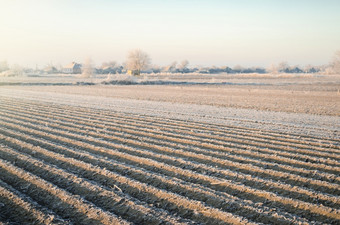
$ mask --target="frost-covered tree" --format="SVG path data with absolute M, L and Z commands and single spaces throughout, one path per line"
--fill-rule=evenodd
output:
M 340 50 L 336 51 L 333 57 L 331 64 L 331 66 L 333 73 L 340 74 Z
M 20 76 L 24 75 L 24 68 L 21 66 L 17 64 L 13 64 L 15 65 L 12 65 L 9 71 L 10 72 L 10 76 Z
M 111 61 L 107 62 L 103 62 L 101 66 L 97 71 L 98 73 L 105 74 L 115 74 L 120 72 L 121 70 L 121 69 L 117 62 L 115 61 Z
M 126 63 L 126 67 L 128 70 L 135 71 L 134 74 L 140 75 L 141 70 L 145 70 L 146 69 L 150 66 L 151 60 L 148 54 L 143 51 L 139 49 L 137 49 L 130 51 L 128 54 Z
M 186 69 L 189 63 L 189 61 L 188 60 L 184 60 L 179 64 L 178 68 L 181 70 L 182 70 Z
M 151 65 L 151 69 L 153 73 L 160 73 L 162 70 L 162 68 L 158 65 Z
M 270 65 L 267 69 L 267 71 L 273 74 L 282 73 L 284 73 L 289 72 L 289 68 L 290 68 L 288 63 L 284 61 L 277 64 L 274 64 Z
M 115 61 L 110 61 L 108 62 L 103 62 L 101 68 L 110 67 L 111 68 L 115 68 L 117 66 L 117 62 Z
M 179 73 L 180 72 L 185 73 L 189 72 L 188 66 L 189 62 L 188 60 L 183 60 L 178 66 Z
M 87 58 L 84 63 L 82 67 L 82 74 L 81 76 L 85 78 L 89 78 L 94 76 L 94 69 L 93 62 L 91 58 Z
M 272 64 L 266 69 L 267 71 L 268 72 L 272 74 L 277 74 L 278 72 L 278 66 L 276 64 Z
M 169 65 L 164 67 L 163 70 L 165 72 L 176 72 L 176 68 L 177 62 L 175 61 Z
M 236 65 L 233 67 L 233 71 L 236 73 L 242 73 L 245 68 L 243 66 L 239 65 Z
M 0 72 L 1 72 L 9 70 L 9 67 L 7 61 L 0 61 Z
M 281 62 L 278 64 L 278 71 L 280 72 L 284 72 L 284 73 L 288 71 L 290 67 L 288 63 L 285 61 Z

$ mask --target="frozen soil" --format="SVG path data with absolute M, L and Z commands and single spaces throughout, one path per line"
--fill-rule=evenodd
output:
M 340 224 L 340 182 L 339 107 L 337 89 L 334 83 L 319 85 L 297 83 L 273 86 L 243 85 L 228 85 L 136 86 L 1 86 L 0 91 L 0 223 L 7 224 Z M 321 110 L 325 107 L 333 107 L 333 110 Z M 308 105 L 299 107 L 303 103 Z
M 340 94 L 337 90 L 337 82 L 320 84 L 319 79 L 313 79 L 303 84 L 301 80 L 297 81 L 296 78 L 291 78 L 290 82 L 296 81 L 289 85 L 281 85 L 282 79 L 272 81 L 271 85 L 261 86 L 252 84 L 244 85 L 126 85 L 65 86 L 3 86 L 0 91 L 4 95 L 45 101 L 107 109 L 122 112 L 156 116 L 179 119 L 239 126 L 268 130 L 290 132 L 295 134 L 314 135 L 322 137 L 339 138 Z
M 28 85 L 26 86 L 16 85 L 9 87 L 15 89 L 57 93 L 98 96 L 125 99 L 146 100 L 162 102 L 181 103 L 185 104 L 206 105 L 221 107 L 251 109 L 266 111 L 286 112 L 336 116 L 340 116 L 340 76 L 335 75 L 331 76 L 319 76 L 285 77 L 285 76 L 277 78 L 262 76 L 264 77 L 251 77 L 224 75 L 208 75 L 192 76 L 188 75 L 156 76 L 148 75 L 148 77 L 142 77 L 135 82 L 150 81 L 186 82 L 194 85 L 99 85 L 105 77 L 94 79 L 94 86 L 46 86 L 42 85 L 36 86 Z M 70 77 L 53 78 L 47 77 L 43 78 L 35 78 L 34 82 L 43 84 L 58 83 L 67 83 L 71 78 L 73 82 L 91 82 L 88 80 L 84 81 Z M 19 84 L 27 84 L 29 78 L 16 78 L 14 82 L 19 82 Z M 9 82 L 15 78 L 7 78 Z M 6 82 L 4 77 L 2 82 Z M 204 85 L 195 85 L 197 83 Z

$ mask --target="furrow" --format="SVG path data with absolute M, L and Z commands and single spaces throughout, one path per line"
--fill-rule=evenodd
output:
M 224 151 L 220 152 L 210 151 L 211 150 L 206 151 L 201 148 L 194 148 L 179 144 L 167 141 L 162 141 L 162 135 L 158 138 L 147 138 L 144 133 L 140 134 L 137 131 L 132 137 L 131 135 L 119 132 L 112 132 L 107 128 L 103 130 L 98 130 L 96 127 L 100 126 L 100 124 L 91 125 L 85 124 L 81 121 L 77 121 L 78 124 L 75 124 L 75 121 L 63 122 L 58 119 L 55 124 L 49 120 L 49 124 L 44 123 L 44 118 L 38 116 L 39 120 L 34 123 L 39 123 L 45 126 L 45 125 L 59 129 L 60 125 L 63 125 L 63 129 L 69 130 L 72 127 L 83 130 L 87 130 L 87 133 L 94 137 L 103 138 L 98 133 L 104 132 L 106 135 L 136 140 L 141 140 L 145 143 L 153 145 L 159 145 L 199 153 L 218 158 L 225 159 L 229 159 L 238 162 L 244 163 L 245 159 L 238 156 L 239 150 L 237 152 L 232 149 L 227 153 Z M 314 178 L 318 176 L 318 179 L 340 183 L 340 178 L 335 175 L 325 174 L 319 171 L 313 170 L 309 170 L 302 168 L 297 168 L 287 165 L 276 163 L 267 162 L 260 159 L 256 160 L 250 159 L 252 158 L 247 158 L 248 163 L 259 166 L 278 170 L 283 171 L 293 172 L 298 175 L 310 177 Z M 88 131 L 93 131 L 91 133 Z M 117 128 L 118 130 L 121 128 Z
M 278 163 L 267 162 L 260 159 L 256 160 L 247 157 L 246 160 L 251 164 L 267 168 L 288 172 L 293 172 L 295 174 L 313 178 L 317 177 L 322 180 L 334 182 L 340 182 L 340 178 L 335 175 L 331 176 L 328 174 L 324 174 L 319 171 L 315 170 L 307 170 L 303 168 L 298 168 Z M 93 125 L 93 124 L 87 125 L 86 130 L 94 130 L 97 132 L 104 132 L 107 134 L 113 134 L 116 136 L 126 137 L 130 139 L 141 139 L 141 137 L 144 142 L 149 141 L 150 144 L 150 137 L 148 140 L 146 137 L 139 135 L 139 137 L 131 136 L 132 135 L 127 136 L 123 136 L 123 134 L 115 132 L 115 133 L 109 132 L 105 125 L 97 124 Z M 228 158 L 234 161 L 244 163 L 246 158 L 240 157 L 232 153 L 236 151 L 227 152 L 229 153 L 222 152 L 202 151 L 202 149 L 198 149 L 196 148 L 195 152 L 199 151 L 198 152 L 209 155 L 209 156 L 213 156 L 221 158 Z M 191 152 L 193 148 L 189 148 L 185 145 L 181 145 L 174 143 L 170 142 L 166 142 L 167 147 L 172 147 L 184 149 Z M 84 123 L 78 120 L 77 123 L 79 124 L 69 123 L 65 123 L 69 127 L 75 127 L 80 128 L 84 130 Z M 151 139 L 151 142 L 159 145 L 162 141 L 159 139 Z M 104 127 L 102 131 L 95 128 L 99 126 L 100 127 Z M 58 119 L 56 122 L 59 124 L 65 124 Z M 45 119 L 39 116 L 39 119 L 43 121 Z M 53 120 L 48 122 L 53 124 Z M 164 142 L 162 144 L 164 147 Z
M 217 192 L 203 187 L 199 185 L 195 185 L 170 177 L 157 175 L 152 172 L 136 168 L 130 165 L 125 165 L 124 163 L 106 159 L 97 155 L 93 156 L 89 154 L 80 153 L 77 151 L 66 150 L 66 155 L 76 159 L 80 159 L 93 165 L 104 167 L 104 171 L 106 169 L 119 172 L 121 174 L 126 174 L 126 171 L 129 171 L 129 176 L 142 182 L 150 183 L 166 190 L 171 190 L 196 200 L 205 201 L 208 205 L 236 213 L 259 222 L 289 224 L 293 222 L 307 223 L 307 221 L 288 214 L 278 212 L 274 215 L 269 208 L 264 207 L 259 204 L 249 204 L 237 198 L 222 192 Z M 46 152 L 38 157 L 47 162 L 53 162 L 53 158 L 48 158 Z M 37 157 L 36 151 L 33 156 Z M 29 150 L 26 151 L 30 154 Z
M 0 179 L 0 215 L 0 220 L 15 224 L 15 223 L 22 224 L 69 224 L 67 221 L 62 219 L 55 214 L 51 212 L 47 209 L 41 206 L 30 198 L 23 194 L 19 192 L 15 189 Z
M 98 132 L 102 133 L 103 132 L 107 135 L 113 135 L 115 136 L 125 134 L 131 139 L 137 139 L 140 137 L 144 138 L 143 142 L 147 140 L 143 137 L 149 137 L 153 143 L 166 144 L 171 144 L 173 145 L 180 144 L 183 146 L 189 145 L 201 148 L 203 147 L 212 150 L 217 151 L 217 155 L 221 151 L 223 152 L 225 149 L 230 151 L 230 148 L 246 150 L 249 150 L 257 153 L 268 154 L 273 155 L 274 154 L 278 156 L 299 161 L 303 160 L 307 162 L 318 163 L 318 165 L 325 164 L 329 165 L 331 167 L 336 166 L 340 166 L 340 162 L 337 160 L 333 160 L 339 158 L 334 153 L 331 158 L 330 155 L 324 156 L 326 159 L 318 157 L 314 157 L 306 155 L 287 153 L 283 151 L 274 149 L 268 149 L 268 146 L 264 147 L 251 144 L 252 143 L 235 144 L 231 141 L 227 142 L 222 142 L 210 141 L 210 139 L 202 139 L 194 138 L 197 140 L 188 140 L 185 136 L 171 137 L 166 133 L 154 134 L 150 131 L 151 132 L 143 132 L 137 131 L 133 129 L 128 129 L 123 126 L 112 126 L 102 125 L 103 130 L 99 130 L 100 124 L 87 123 L 82 121 L 78 121 L 79 125 L 84 128 L 88 131 Z M 74 123 L 73 127 L 77 126 L 74 121 L 62 122 L 62 120 L 58 120 L 58 125 L 65 125 L 71 127 Z M 280 162 L 283 161 L 281 157 Z M 340 169 L 336 172 L 340 172 Z
M 105 146 L 111 148 L 123 149 L 128 151 L 133 154 L 136 154 L 145 155 L 147 150 L 152 149 L 153 152 L 151 153 L 154 157 L 154 153 L 161 154 L 159 158 L 164 158 L 164 153 L 172 156 L 176 155 L 191 159 L 198 162 L 203 163 L 208 163 L 211 165 L 217 165 L 222 166 L 222 168 L 231 168 L 242 171 L 244 170 L 248 171 L 257 176 L 268 176 L 272 178 L 275 177 L 279 180 L 280 179 L 284 180 L 287 183 L 291 183 L 296 185 L 296 181 L 303 182 L 303 186 L 307 185 L 308 186 L 319 191 L 322 186 L 322 190 L 334 194 L 338 192 L 339 188 L 337 184 L 331 184 L 327 182 L 298 176 L 281 172 L 265 169 L 254 166 L 249 165 L 242 163 L 238 163 L 224 159 L 224 160 L 190 152 L 179 150 L 170 149 L 165 147 L 145 146 L 144 151 L 138 150 L 139 147 L 143 147 L 143 143 L 138 144 L 133 146 L 134 148 L 132 149 L 125 146 L 128 140 L 126 140 L 119 145 L 114 143 L 92 138 L 83 139 L 86 137 L 72 133 L 59 131 L 56 129 L 45 128 L 37 127 L 31 124 L 25 123 L 25 126 L 30 126 L 34 129 L 35 135 L 39 135 L 37 130 L 42 130 L 47 131 L 49 135 L 54 134 L 65 137 L 80 141 L 81 143 L 85 142 L 99 144 L 99 146 Z M 74 143 L 70 140 L 69 143 L 71 145 Z M 39 134 L 43 137 L 47 134 Z
M 170 119 L 160 118 L 148 116 L 134 115 L 129 115 L 116 112 L 114 114 L 115 117 L 120 118 L 120 121 L 127 122 L 127 121 L 140 122 L 146 125 L 155 123 L 162 126 L 162 130 L 168 127 L 177 130 L 185 130 L 190 131 L 193 129 L 203 133 L 207 131 L 211 131 L 218 134 L 223 135 L 232 132 L 236 132 L 240 131 L 242 135 L 237 137 L 241 139 L 243 135 L 249 138 L 251 133 L 252 138 L 257 137 L 264 139 L 277 141 L 280 140 L 286 145 L 290 143 L 304 143 L 308 146 L 313 146 L 317 147 L 322 145 L 324 150 L 333 145 L 334 148 L 340 149 L 339 142 L 337 139 L 332 141 L 337 145 L 331 144 L 327 144 L 320 142 L 322 140 L 324 143 L 325 139 L 321 139 L 314 144 L 316 138 L 309 137 L 309 141 L 303 141 L 303 137 L 295 135 L 296 139 L 295 140 L 284 138 L 282 138 L 290 135 L 282 133 L 278 134 L 256 129 L 240 127 L 220 125 L 198 123 L 198 125 L 192 126 L 192 124 L 197 124 L 197 122 L 190 121 L 185 121 Z M 101 116 L 103 120 L 111 121 L 113 113 L 104 111 L 106 110 L 87 109 L 89 108 L 80 107 L 66 106 L 61 104 L 56 108 L 56 111 L 61 108 L 62 112 L 67 112 L 71 115 L 73 111 L 77 111 L 77 115 L 81 116 L 82 115 L 94 119 L 92 114 L 96 114 Z M 42 105 L 47 108 L 51 108 L 52 104 L 46 103 L 39 103 L 38 108 Z M 34 101 L 31 101 L 30 104 L 38 104 Z M 29 104 L 25 107 L 32 109 Z M 262 136 L 266 134 L 271 136 Z M 217 125 L 218 129 L 212 127 L 216 127 Z M 201 130 L 203 126 L 204 130 Z M 209 132 L 210 136 L 211 132 Z
M 163 126 L 151 126 L 147 123 L 140 121 L 137 124 L 135 120 L 125 121 L 127 120 L 122 121 L 118 116 L 119 120 L 114 121 L 114 117 L 110 116 L 107 120 L 104 120 L 100 114 L 101 120 L 96 119 L 95 115 L 91 115 L 91 117 L 86 116 L 81 119 L 86 119 L 92 123 L 97 122 L 105 123 L 107 125 L 111 125 L 112 127 L 119 126 L 136 130 L 148 132 L 151 132 L 155 134 L 162 134 L 166 133 L 166 135 L 175 138 L 185 138 L 190 140 L 194 140 L 204 142 L 208 142 L 220 144 L 221 142 L 228 143 L 238 143 L 243 144 L 254 145 L 265 148 L 276 148 L 282 151 L 286 151 L 290 152 L 308 154 L 318 156 L 331 157 L 329 158 L 335 157 L 340 158 L 334 153 L 340 153 L 340 150 L 332 149 L 328 146 L 325 148 L 311 148 L 310 143 L 305 144 L 293 145 L 288 141 L 280 142 L 270 140 L 267 136 L 263 136 L 262 139 L 252 137 L 248 134 L 244 133 L 243 135 L 236 135 L 232 129 L 227 132 L 219 132 L 219 135 L 215 135 L 214 133 L 205 134 L 198 130 L 195 131 L 181 130 L 181 123 L 171 129 L 167 128 Z M 75 119 L 72 115 L 68 118 Z M 162 130 L 162 132 L 157 132 L 157 130 Z M 149 129 L 143 128 L 148 127 Z M 324 151 L 326 150 L 330 153 Z
M 266 198 L 271 201 L 275 202 L 276 201 L 283 203 L 281 204 L 293 205 L 301 210 L 315 210 L 315 212 L 323 213 L 328 214 L 329 212 L 335 210 L 333 209 L 326 208 L 323 210 L 319 208 L 323 206 L 317 206 L 313 204 L 307 204 L 303 202 L 295 200 L 280 197 L 273 193 L 270 193 L 261 191 L 251 188 L 247 187 L 243 185 L 238 185 L 234 184 L 228 180 L 214 179 L 208 176 L 206 176 L 199 174 L 194 173 L 190 171 L 186 171 L 177 169 L 176 173 L 179 172 L 186 176 L 191 175 L 193 179 L 194 178 L 199 178 L 208 182 L 211 184 L 214 183 L 214 185 L 219 185 L 229 187 L 241 192 L 247 192 L 247 191 L 254 194 L 255 193 L 261 197 Z M 145 160 L 147 161 L 142 163 L 145 163 L 152 160 Z M 163 165 L 161 166 L 165 167 L 168 165 Z M 109 148 L 104 150 L 109 151 Z M 296 209 L 293 211 L 296 212 Z
M 91 202 L 103 209 L 111 212 L 122 217 L 122 218 L 137 224 L 159 224 L 163 223 L 174 224 L 188 224 L 186 223 L 182 223 L 179 218 L 176 219 L 166 215 L 165 213 L 160 213 L 155 210 L 137 204 L 129 199 L 129 196 L 124 195 L 118 190 L 114 188 L 103 188 L 80 177 L 59 168 L 50 165 L 37 159 L 27 156 L 14 150 L 7 149 L 7 152 L 0 151 L 0 156 L 4 159 L 12 163 L 14 163 L 21 168 L 34 174 L 68 191 L 74 195 L 78 195 Z M 29 153 L 29 149 L 32 149 L 31 154 L 36 155 L 37 154 L 32 147 L 26 144 L 26 146 L 21 145 L 21 147 L 27 148 Z
M 107 169 L 115 170 L 125 176 L 129 170 L 128 176 L 145 183 L 150 183 L 150 181 L 155 181 L 152 183 L 158 187 L 174 190 L 178 193 L 196 200 L 201 200 L 209 203 L 212 207 L 217 207 L 222 209 L 226 207 L 226 210 L 247 217 L 248 219 L 264 221 L 275 221 L 279 220 L 282 225 L 287 219 L 286 217 L 297 221 L 297 217 L 281 212 L 279 212 L 285 215 L 272 215 L 272 211 L 268 208 L 259 207 L 260 203 L 253 204 L 249 205 L 248 201 L 244 201 L 231 195 L 204 187 L 199 184 L 193 184 L 191 178 L 180 180 L 172 177 L 176 176 L 176 171 L 164 169 L 164 165 L 157 163 L 150 163 L 148 159 L 127 160 L 123 158 L 116 160 L 112 158 L 108 159 L 107 149 L 101 149 L 93 153 L 84 152 L 81 150 L 71 150 L 71 148 L 63 148 L 60 144 L 56 145 L 44 142 L 43 143 L 31 142 L 35 145 L 43 146 L 61 154 L 90 163 L 94 165 L 103 166 Z M 166 170 L 160 174 L 160 170 Z M 43 158 L 44 162 L 49 159 Z M 260 211 L 260 215 L 256 214 Z
M 245 223 L 252 223 L 242 217 L 210 207 L 199 201 L 194 201 L 171 192 L 153 187 L 147 184 L 142 183 L 124 176 L 120 175 L 115 172 L 107 170 L 97 165 L 93 165 L 85 162 L 43 149 L 43 148 L 30 145 L 29 149 L 33 149 L 35 151 L 46 155 L 53 160 L 60 167 L 70 171 L 75 171 L 88 179 L 96 179 L 101 178 L 102 182 L 110 186 L 114 187 L 116 186 L 124 192 L 143 200 L 150 204 L 154 204 L 158 207 L 166 208 L 184 217 L 189 217 L 194 220 L 201 223 L 230 223 L 234 224 Z M 13 144 L 17 143 L 20 146 L 26 144 L 18 139 L 13 139 Z M 11 140 L 7 136 L 6 140 Z
M 115 215 L 105 212 L 91 204 L 84 201 L 82 198 L 74 196 L 64 190 L 59 188 L 52 184 L 34 175 L 15 166 L 7 161 L 0 159 L 0 169 L 2 176 L 2 180 L 11 185 L 11 186 L 15 186 L 23 192 L 27 193 L 31 198 L 36 199 L 37 203 L 42 203 L 50 208 L 59 215 L 63 215 L 63 218 L 69 218 L 72 222 L 82 224 L 130 224 L 118 218 Z
M 137 121 L 142 124 L 146 127 L 150 126 L 150 123 L 146 121 L 140 120 L 138 118 L 134 118 L 127 120 L 122 121 L 123 117 L 115 113 L 113 118 L 111 114 L 100 112 L 94 112 L 91 109 L 90 114 L 87 109 L 86 112 L 82 112 L 77 107 L 77 119 L 81 117 L 84 118 L 89 118 L 94 121 L 98 121 L 95 114 L 100 115 L 101 122 L 112 122 L 115 116 L 120 119 L 114 122 L 117 122 L 121 124 L 127 124 L 131 123 L 135 126 Z M 278 138 L 272 139 L 264 135 L 261 139 L 255 138 L 256 134 L 252 133 L 250 137 L 249 133 L 243 133 L 243 135 L 233 135 L 234 130 L 228 129 L 228 132 L 218 132 L 219 135 L 214 135 L 214 138 L 219 139 L 225 139 L 225 136 L 228 136 L 227 139 L 233 138 L 234 139 L 242 139 L 242 140 L 259 142 L 263 144 L 267 144 L 273 141 L 278 142 Z M 306 150 L 299 150 L 302 148 L 309 149 L 313 147 L 312 143 L 307 142 L 304 146 L 300 142 L 300 145 L 293 145 L 292 151 L 299 151 L 303 152 Z M 289 140 L 285 140 L 278 144 L 285 147 L 293 144 Z M 319 153 L 317 152 L 324 151 L 330 147 L 329 145 L 325 145 L 324 148 L 317 147 L 314 152 Z M 194 133 L 196 135 L 200 134 L 200 135 L 204 134 L 201 129 L 194 132 L 190 130 L 184 130 L 184 132 Z M 171 128 L 178 132 L 184 128 L 179 125 L 183 124 L 177 124 Z M 68 117 L 72 117 L 72 111 L 63 109 L 62 113 L 68 112 Z M 162 125 L 162 130 L 167 129 L 166 125 L 159 122 L 157 122 L 158 125 Z M 60 107 L 53 109 L 54 113 L 58 111 L 60 113 Z M 340 153 L 340 150 L 333 149 L 336 153 Z M 28 108 L 32 111 L 32 107 L 25 106 Z M 210 137 L 213 135 L 209 132 L 208 137 Z M 155 130 L 155 127 L 151 127 L 152 130 Z M 40 107 L 39 110 L 43 110 Z M 47 110 L 51 110 L 48 107 Z M 137 126 L 136 128 L 141 127 Z M 262 139 L 265 138 L 265 141 Z
M 204 129 L 211 132 L 219 132 L 226 133 L 229 131 L 235 131 L 233 132 L 239 131 L 241 135 L 249 136 L 249 134 L 256 137 L 258 136 L 260 137 L 263 135 L 271 137 L 275 140 L 280 140 L 287 141 L 286 138 L 290 139 L 290 142 L 295 143 L 301 143 L 301 140 L 307 141 L 311 145 L 319 146 L 325 144 L 325 147 L 333 146 L 338 149 L 340 149 L 339 142 L 338 140 L 324 137 L 322 138 L 317 138 L 317 140 L 322 140 L 322 142 L 316 141 L 315 137 L 306 135 L 301 135 L 296 134 L 273 131 L 267 130 L 261 130 L 254 128 L 250 128 L 237 126 L 216 124 L 201 122 L 183 120 L 177 119 L 165 118 L 161 118 L 153 116 L 139 115 L 133 115 L 133 114 L 127 118 L 132 119 L 135 117 L 133 116 L 138 116 L 144 120 L 161 124 L 166 123 L 165 125 L 168 125 L 174 127 L 178 126 L 179 124 L 184 128 L 191 130 L 192 129 Z M 125 117 L 128 116 L 124 114 Z
M 46 117 L 41 117 L 41 111 L 35 113 L 31 113 L 30 118 L 33 116 L 38 117 L 47 123 L 53 123 L 49 119 L 57 120 L 59 124 L 63 122 L 73 123 L 77 118 L 78 123 L 80 123 L 79 119 L 82 119 L 81 123 L 93 127 L 93 123 L 98 128 L 102 128 L 106 131 L 120 131 L 124 128 L 124 132 L 132 135 L 137 134 L 135 135 L 143 134 L 143 136 L 148 136 L 160 139 L 165 139 L 166 141 L 177 142 L 184 144 L 190 144 L 194 143 L 196 145 L 203 144 L 215 146 L 234 147 L 245 149 L 251 147 L 252 151 L 260 152 L 266 154 L 274 154 L 289 158 L 312 162 L 332 164 L 340 167 L 340 155 L 335 153 L 327 153 L 320 151 L 303 150 L 296 148 L 282 147 L 289 143 L 285 143 L 279 146 L 262 142 L 245 140 L 241 141 L 238 137 L 230 138 L 223 138 L 213 135 L 200 135 L 194 132 L 188 132 L 184 134 L 177 134 L 161 131 L 163 132 L 157 132 L 152 129 L 139 128 L 139 124 L 129 125 L 124 124 L 121 122 L 114 122 L 112 117 L 110 122 L 106 121 L 104 124 L 101 118 L 101 121 L 95 119 L 81 118 L 78 112 L 77 117 L 63 114 L 56 114 L 56 112 L 45 112 L 50 114 Z

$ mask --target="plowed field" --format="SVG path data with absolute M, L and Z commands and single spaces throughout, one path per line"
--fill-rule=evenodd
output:
M 170 116 L 166 117 L 149 114 L 75 105 L 56 101 L 43 101 L 17 96 L 3 94 L 0 98 L 0 221 L 5 224 L 211 224 L 340 224 L 340 144 L 336 136 L 328 137 L 277 130 L 254 128 L 235 124 L 222 124 L 205 121 L 186 120 Z

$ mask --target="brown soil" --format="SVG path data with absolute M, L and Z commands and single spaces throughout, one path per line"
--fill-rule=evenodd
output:
M 0 187 L 0 222 L 9 223 L 66 224 L 70 223 L 93 224 L 191 224 L 195 223 L 208 224 L 280 224 L 339 223 L 340 185 L 339 141 L 326 138 L 321 138 L 247 128 L 172 119 L 164 119 L 160 117 L 122 113 L 102 110 L 6 97 L 2 97 L 0 103 L 0 170 L 1 174 Z

